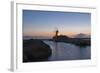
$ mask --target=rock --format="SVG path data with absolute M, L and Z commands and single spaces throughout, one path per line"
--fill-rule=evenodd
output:
M 23 43 L 23 62 L 28 62 L 41 61 L 47 61 L 50 56 L 51 56 L 52 52 L 51 48 L 46 44 L 42 41 L 40 40 L 35 39 L 31 39 L 29 40 L 24 40 Z
M 56 37 L 54 35 L 53 40 L 56 42 L 60 42 L 69 43 L 82 47 L 90 46 L 91 44 L 91 39 L 89 38 L 71 38 L 65 35 L 60 35 Z M 82 35 L 81 33 L 80 35 Z
M 60 35 L 56 37 L 54 35 L 53 39 L 54 41 L 59 42 L 59 41 L 62 42 L 67 41 L 65 40 L 71 39 L 67 36 L 63 35 Z

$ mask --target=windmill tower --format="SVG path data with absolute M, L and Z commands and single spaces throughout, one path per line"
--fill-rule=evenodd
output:
M 55 30 L 55 37 L 54 35 L 55 39 L 56 42 L 59 32 L 57 28 Z
M 55 37 L 58 37 L 58 32 L 59 34 L 58 28 L 55 32 Z

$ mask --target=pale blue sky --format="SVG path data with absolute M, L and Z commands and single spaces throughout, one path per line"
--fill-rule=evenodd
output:
M 23 30 L 24 36 L 53 36 L 53 30 L 54 32 L 55 28 L 58 28 L 60 32 L 60 34 L 68 35 L 82 33 L 90 33 L 91 29 L 90 31 L 91 21 L 91 15 L 90 13 L 86 13 L 72 12 L 64 12 L 48 11 L 44 11 L 28 10 L 23 10 Z

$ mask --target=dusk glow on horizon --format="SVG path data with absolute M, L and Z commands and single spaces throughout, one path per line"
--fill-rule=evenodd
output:
M 57 29 L 59 30 L 59 35 L 62 34 L 62 35 L 66 35 L 72 37 L 77 34 L 82 33 L 89 35 L 91 35 L 91 13 L 87 13 L 71 12 L 66 12 L 50 11 L 45 11 L 29 10 L 23 10 L 23 36 L 39 36 L 50 37 L 54 36 L 56 28 Z

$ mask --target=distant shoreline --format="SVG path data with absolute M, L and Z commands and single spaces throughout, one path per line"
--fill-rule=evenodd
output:
M 64 40 L 66 39 L 62 40 L 56 40 L 56 41 L 53 39 L 33 39 L 36 40 L 43 40 L 41 41 L 45 40 L 57 42 L 62 42 L 66 43 L 73 44 L 77 46 L 83 47 L 87 46 L 91 46 L 91 38 L 67 38 L 69 39 Z M 29 39 L 22 39 L 25 40 L 31 40 Z

